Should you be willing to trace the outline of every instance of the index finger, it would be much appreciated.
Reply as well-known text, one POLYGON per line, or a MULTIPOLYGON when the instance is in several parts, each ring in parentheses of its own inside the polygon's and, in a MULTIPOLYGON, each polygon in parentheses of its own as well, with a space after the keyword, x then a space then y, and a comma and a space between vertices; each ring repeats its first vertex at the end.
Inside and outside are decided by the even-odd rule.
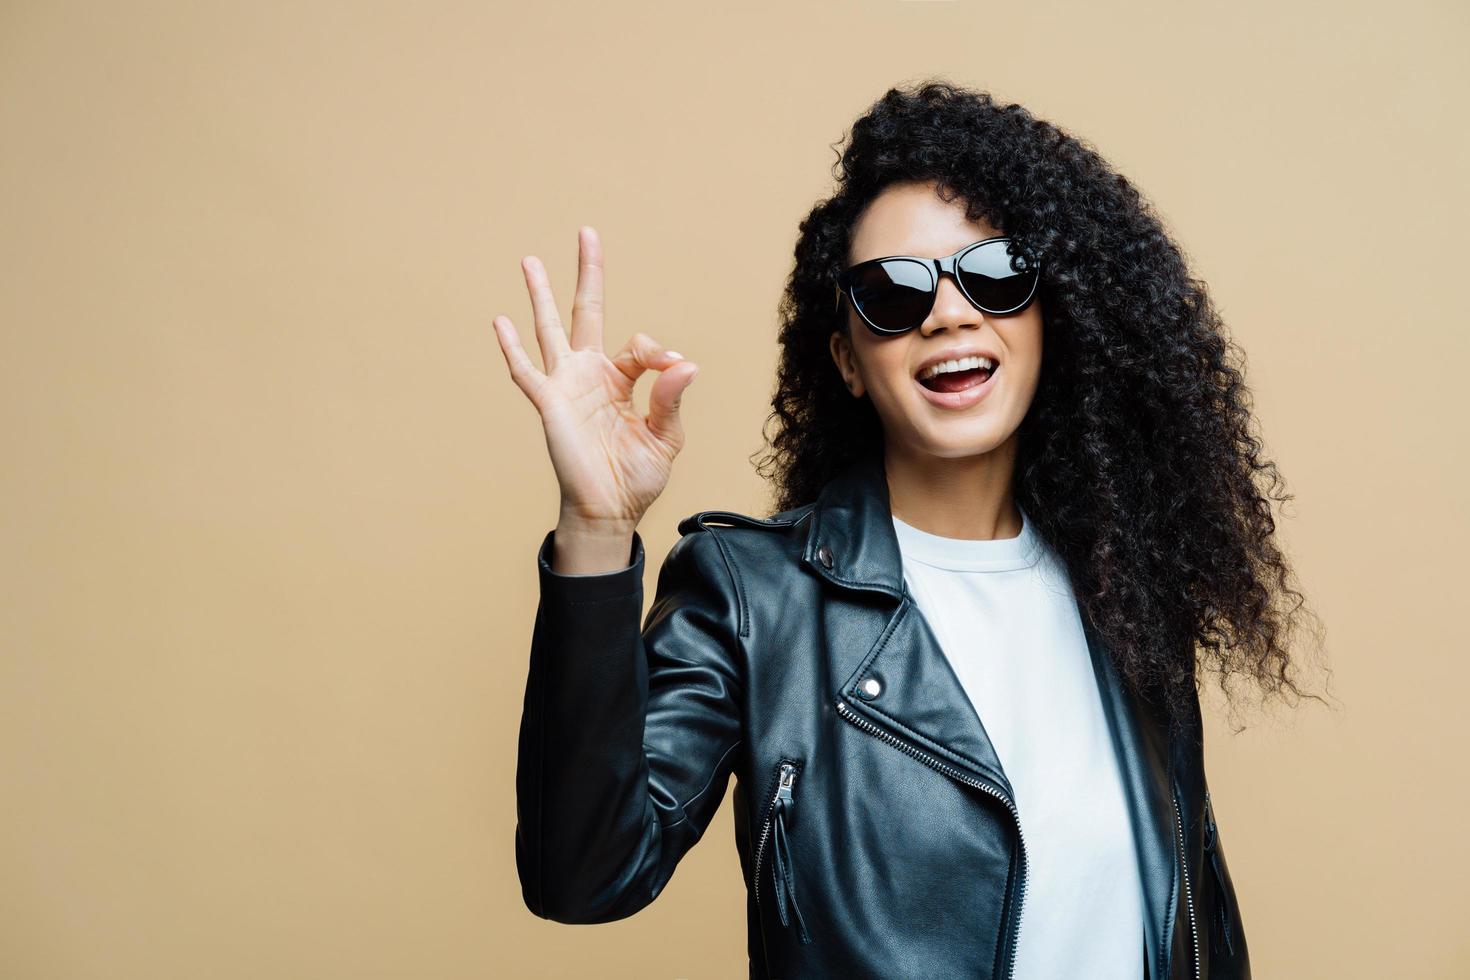
POLYGON ((570 349, 557 309, 544 265, 536 256, 526 256, 521 263, 531 300, 537 338, 541 349, 544 370, 549 373, 554 369, 560 357, 570 349))
POLYGON ((602 349, 604 300, 603 255, 599 236, 593 227, 585 225, 579 228, 579 259, 577 283, 573 304, 570 344, 573 349, 602 349))

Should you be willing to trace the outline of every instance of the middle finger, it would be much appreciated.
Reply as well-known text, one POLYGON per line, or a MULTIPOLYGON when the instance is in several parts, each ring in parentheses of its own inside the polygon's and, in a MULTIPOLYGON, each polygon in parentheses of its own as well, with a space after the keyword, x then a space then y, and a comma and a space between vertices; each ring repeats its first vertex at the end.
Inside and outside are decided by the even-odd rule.
POLYGON ((577 285, 572 312, 571 345, 577 349, 602 349, 604 300, 603 283, 603 255, 599 235, 590 225, 579 228, 579 261, 577 285))

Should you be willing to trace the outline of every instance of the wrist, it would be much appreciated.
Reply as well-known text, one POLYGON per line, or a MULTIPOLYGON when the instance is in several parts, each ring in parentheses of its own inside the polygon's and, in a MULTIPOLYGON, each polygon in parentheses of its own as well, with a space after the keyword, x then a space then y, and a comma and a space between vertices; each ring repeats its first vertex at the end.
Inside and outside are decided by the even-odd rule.
POLYGON ((638 524, 637 519, 617 518, 599 518, 576 515, 564 510, 559 515, 556 530, 566 536, 589 540, 630 539, 638 524))
POLYGON ((635 526, 626 522, 591 522, 573 520, 558 523, 553 535, 552 570, 558 573, 576 575, 599 574, 626 569, 632 562, 635 526))

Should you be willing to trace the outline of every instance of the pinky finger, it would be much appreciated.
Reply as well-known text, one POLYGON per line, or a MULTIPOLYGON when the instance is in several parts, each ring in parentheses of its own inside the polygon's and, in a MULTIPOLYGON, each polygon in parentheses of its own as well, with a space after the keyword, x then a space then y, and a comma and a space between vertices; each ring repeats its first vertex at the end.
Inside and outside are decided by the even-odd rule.
POLYGON ((545 376, 533 363, 521 344, 516 331, 509 318, 502 315, 494 318, 492 322, 512 380, 534 402, 535 393, 546 380, 545 376))

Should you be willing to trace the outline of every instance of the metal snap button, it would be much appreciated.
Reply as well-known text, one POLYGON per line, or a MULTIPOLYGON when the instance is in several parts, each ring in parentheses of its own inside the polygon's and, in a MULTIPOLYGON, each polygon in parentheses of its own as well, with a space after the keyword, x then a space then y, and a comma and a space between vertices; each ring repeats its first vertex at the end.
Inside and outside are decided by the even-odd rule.
POLYGON ((882 687, 881 683, 878 679, 870 677, 865 680, 862 684, 862 691, 865 697, 870 699, 876 697, 881 691, 882 687))
POLYGON ((821 562, 827 569, 831 569, 834 563, 831 549, 825 544, 818 548, 818 557, 821 562))

